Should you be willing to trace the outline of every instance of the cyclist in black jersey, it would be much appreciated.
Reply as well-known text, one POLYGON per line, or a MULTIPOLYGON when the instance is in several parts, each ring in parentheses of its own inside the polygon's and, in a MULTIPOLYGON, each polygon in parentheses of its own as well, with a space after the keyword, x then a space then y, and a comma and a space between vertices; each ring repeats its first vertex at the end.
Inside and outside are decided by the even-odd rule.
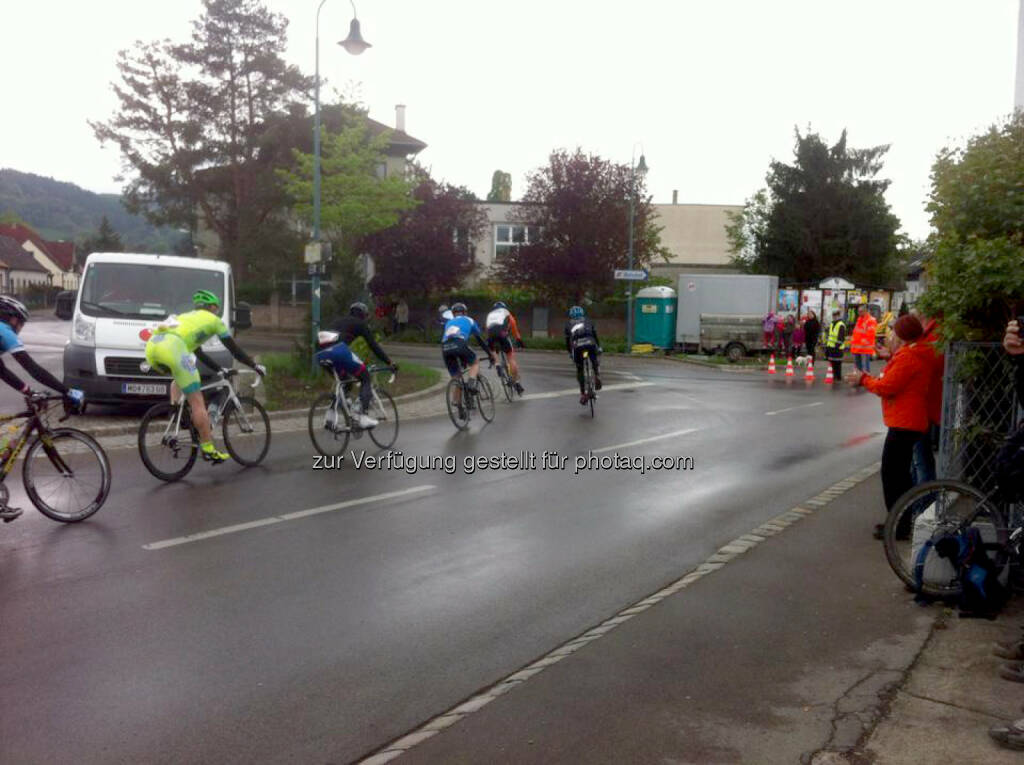
POLYGON ((367 324, 369 311, 366 303, 356 302, 350 306, 349 315, 337 319, 332 326, 333 332, 337 334, 336 338, 324 339, 331 348, 320 352, 318 356, 322 361, 333 362, 335 366, 357 378, 361 383, 359 396, 362 409, 361 417, 357 417, 362 427, 370 427, 369 423, 377 424, 367 415, 372 397, 372 380, 365 364, 347 349, 356 338, 364 339, 370 350, 384 363, 390 366, 397 373, 398 367, 376 341, 367 324))
POLYGON ((577 368, 577 377, 580 389, 580 405, 587 405, 587 396, 584 388, 583 351, 588 350, 593 365, 595 381, 595 389, 599 390, 603 387, 599 374, 599 355, 601 351, 596 328, 592 322, 586 318, 583 308, 579 306, 572 306, 568 313, 569 318, 565 326, 565 335, 566 347, 577 368))

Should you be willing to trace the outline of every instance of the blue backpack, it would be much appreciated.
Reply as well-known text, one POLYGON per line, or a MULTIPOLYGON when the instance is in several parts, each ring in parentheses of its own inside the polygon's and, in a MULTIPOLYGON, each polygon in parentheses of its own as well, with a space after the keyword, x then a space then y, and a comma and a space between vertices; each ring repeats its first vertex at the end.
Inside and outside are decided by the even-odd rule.
POLYGON ((977 617, 994 619, 1008 599, 1008 591, 998 580, 998 571, 986 551, 986 545, 978 528, 970 527, 960 534, 942 534, 925 541, 918 553, 914 566, 915 583, 918 602, 924 600, 922 590, 924 566, 929 553, 933 548, 939 557, 950 560, 956 570, 960 586, 959 609, 961 618, 977 617))

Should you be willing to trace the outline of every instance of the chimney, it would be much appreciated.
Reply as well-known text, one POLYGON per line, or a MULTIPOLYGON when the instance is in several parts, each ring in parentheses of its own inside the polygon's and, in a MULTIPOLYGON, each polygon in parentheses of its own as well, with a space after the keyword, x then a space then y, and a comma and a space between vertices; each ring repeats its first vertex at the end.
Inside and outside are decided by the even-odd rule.
POLYGON ((400 104, 395 106, 396 116, 396 122, 395 126, 397 131, 405 133, 405 105, 400 104))
POLYGON ((678 190, 673 190, 672 195, 672 204, 674 205, 678 204, 678 190))

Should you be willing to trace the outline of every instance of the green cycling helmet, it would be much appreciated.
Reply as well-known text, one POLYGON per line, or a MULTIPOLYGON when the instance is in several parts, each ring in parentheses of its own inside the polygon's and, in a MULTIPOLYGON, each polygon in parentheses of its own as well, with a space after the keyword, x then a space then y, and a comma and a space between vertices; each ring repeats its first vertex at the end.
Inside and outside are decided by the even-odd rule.
POLYGON ((195 307, 200 308, 209 306, 220 307, 220 299, 212 292, 208 290, 199 290, 193 294, 192 299, 195 307))

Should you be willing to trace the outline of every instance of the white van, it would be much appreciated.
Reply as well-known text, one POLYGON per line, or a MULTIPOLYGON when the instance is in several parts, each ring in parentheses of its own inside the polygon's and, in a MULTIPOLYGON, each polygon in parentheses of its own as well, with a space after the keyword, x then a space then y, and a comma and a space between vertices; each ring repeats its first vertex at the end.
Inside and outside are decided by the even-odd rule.
MULTIPOLYGON (((70 336, 63 356, 64 384, 85 391, 87 402, 120 403, 167 397, 171 377, 143 370, 145 342, 139 332, 170 315, 193 310, 192 295, 199 289, 210 290, 222 300, 221 317, 230 329, 237 331, 251 326, 251 309, 246 303, 236 303, 231 268, 227 262, 176 256, 120 253, 95 253, 88 256, 77 295, 62 293, 57 302, 57 317, 72 320, 70 336)), ((219 339, 213 338, 202 347, 221 366, 230 367, 234 361, 219 339)), ((200 371, 208 375, 211 371, 200 365, 200 371)))

